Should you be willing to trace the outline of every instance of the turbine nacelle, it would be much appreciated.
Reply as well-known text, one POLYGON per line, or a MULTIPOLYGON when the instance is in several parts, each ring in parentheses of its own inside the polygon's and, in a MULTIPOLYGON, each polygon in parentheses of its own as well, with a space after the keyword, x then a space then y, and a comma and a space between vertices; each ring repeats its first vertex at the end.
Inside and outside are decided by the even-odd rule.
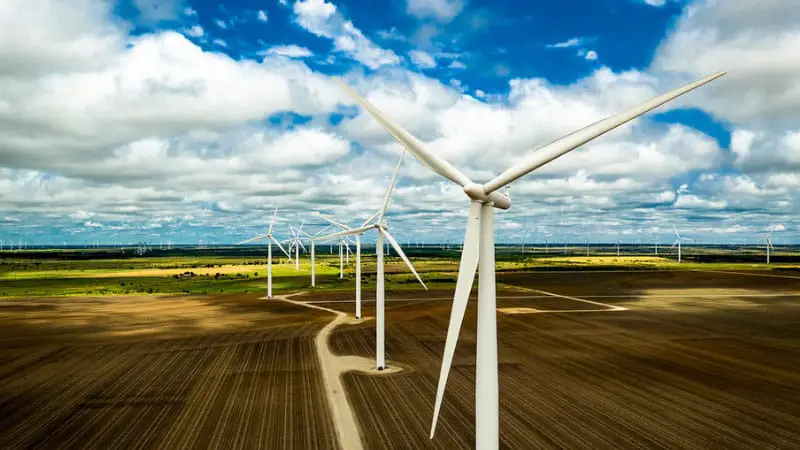
POLYGON ((491 192, 487 194, 484 186, 476 183, 470 183, 463 187, 463 190, 471 200, 486 203, 491 203, 496 208, 505 210, 511 208, 511 202, 509 198, 495 191, 491 192))

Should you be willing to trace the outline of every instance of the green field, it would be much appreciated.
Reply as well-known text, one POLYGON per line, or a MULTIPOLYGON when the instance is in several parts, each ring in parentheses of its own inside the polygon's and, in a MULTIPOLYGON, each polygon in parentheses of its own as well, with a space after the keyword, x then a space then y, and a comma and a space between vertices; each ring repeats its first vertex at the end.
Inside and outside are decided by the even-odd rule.
MULTIPOLYGON (((144 257, 122 256, 109 252, 64 251, 3 253, 0 257, 0 297, 72 296, 144 294, 182 294, 263 293, 266 289, 266 259, 252 254, 207 255, 166 254, 144 257), (178 277, 185 272, 194 272, 194 277, 178 277)), ((593 249, 595 256, 579 256, 574 250, 569 257, 532 251, 522 253, 507 247, 497 250, 497 271, 586 270, 747 270, 800 271, 800 254, 784 252, 782 261, 768 265, 752 257, 743 262, 719 252, 696 251, 679 264, 676 260, 665 257, 608 254, 608 249, 593 249)), ((459 252, 455 250, 424 249, 420 252, 413 249, 407 252, 429 288, 453 288, 457 275, 459 252)), ((278 294, 310 289, 310 257, 302 254, 300 271, 285 258, 276 259, 273 268, 273 290, 278 294)), ((346 265, 344 280, 338 277, 339 256, 322 253, 316 259, 317 290, 352 290, 355 276, 354 258, 346 265)), ((386 287, 392 290, 421 289, 398 257, 386 256, 386 287)), ((375 281, 375 253, 365 251, 362 256, 363 286, 365 290, 373 289, 375 281)))

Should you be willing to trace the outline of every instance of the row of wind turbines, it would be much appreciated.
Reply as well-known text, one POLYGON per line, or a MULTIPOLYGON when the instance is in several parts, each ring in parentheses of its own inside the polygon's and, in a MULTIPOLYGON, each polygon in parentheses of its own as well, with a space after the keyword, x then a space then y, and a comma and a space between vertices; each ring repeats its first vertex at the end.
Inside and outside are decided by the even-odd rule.
MULTIPOLYGON (((498 191, 533 171, 602 135, 672 100, 726 74, 722 72, 704 78, 652 99, 632 108, 594 123, 543 146, 524 156, 502 174, 483 184, 476 183, 448 162, 426 148, 421 142, 349 87, 337 79, 342 88, 407 151, 432 171, 462 188, 470 204, 450 319, 443 354, 430 432, 433 439, 457 342, 477 270, 478 276, 478 302, 475 392, 475 442, 478 449, 498 449, 500 441, 499 406, 498 346, 496 308, 494 216, 494 208, 505 210, 511 207, 511 197, 498 191)), ((384 321, 383 239, 387 240, 425 288, 424 283, 385 225, 385 215, 402 161, 402 155, 382 205, 377 213, 355 228, 329 218, 327 220, 342 231, 322 236, 316 236, 312 241, 354 236, 356 240, 356 313, 360 318, 360 235, 373 230, 377 233, 378 281, 376 296, 376 364, 379 369, 383 367, 384 321)), ((272 222, 268 233, 249 240, 267 239, 270 256, 272 243, 280 244, 272 235, 272 222)), ((271 255, 268 261, 269 293, 271 297, 271 255)), ((295 246, 295 262, 300 244, 299 239, 295 246)), ((679 236, 674 245, 680 246, 683 239, 679 236)))
POLYGON ((288 253, 273 233, 277 212, 276 206, 267 233, 245 240, 238 244, 244 244, 260 240, 267 240, 267 274, 268 280, 267 297, 272 299, 272 244, 276 245, 295 265, 295 270, 299 270, 300 248, 307 249, 302 241, 304 236, 310 243, 311 271, 311 286, 316 287, 315 267, 316 263, 316 242, 339 240, 339 276, 343 278, 343 264, 345 255, 349 256, 350 249, 347 239, 352 235, 355 240, 355 257, 356 281, 355 317, 361 319, 361 278, 361 236, 374 230, 376 234, 376 318, 376 369, 380 371, 386 369, 385 346, 385 283, 384 260, 384 239, 396 252, 426 291, 427 287, 397 241, 389 231, 385 217, 398 176, 405 152, 403 152, 393 174, 390 185, 385 194, 382 206, 378 211, 357 227, 351 227, 343 222, 319 213, 315 215, 332 224, 313 235, 302 230, 303 224, 298 228, 290 227, 292 236, 289 240, 290 245, 288 253), (340 228, 338 232, 323 234, 332 227, 340 228), (294 259, 290 254, 294 249, 294 259))

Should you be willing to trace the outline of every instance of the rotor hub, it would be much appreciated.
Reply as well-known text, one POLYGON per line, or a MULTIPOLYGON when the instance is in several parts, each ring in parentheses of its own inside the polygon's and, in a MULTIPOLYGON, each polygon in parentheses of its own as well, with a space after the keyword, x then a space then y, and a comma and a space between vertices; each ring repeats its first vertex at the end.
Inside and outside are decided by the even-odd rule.
POLYGON ((483 186, 476 183, 471 183, 464 186, 463 190, 471 200, 486 203, 491 203, 495 208, 502 209, 509 209, 511 205, 511 202, 509 198, 495 191, 487 194, 483 186))

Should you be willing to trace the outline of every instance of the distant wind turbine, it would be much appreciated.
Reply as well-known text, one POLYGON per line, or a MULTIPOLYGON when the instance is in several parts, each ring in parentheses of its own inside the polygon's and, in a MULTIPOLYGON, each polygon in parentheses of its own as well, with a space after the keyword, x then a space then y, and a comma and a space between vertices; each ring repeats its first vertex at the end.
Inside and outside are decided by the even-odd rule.
POLYGON ((770 250, 774 251, 774 247, 772 243, 772 237, 774 230, 770 230, 770 231, 763 241, 765 246, 766 254, 766 264, 770 264, 770 257, 771 255, 770 250))
POLYGON ((304 252, 306 252, 306 249, 301 240, 301 234, 304 223, 302 221, 300 227, 296 229, 290 225, 290 231, 292 235, 290 243, 290 250, 291 252, 293 247, 295 254, 295 270, 299 271, 300 267, 299 262, 299 250, 301 246, 304 252))
POLYGON ((674 231, 676 236, 676 239, 670 248, 674 248, 677 244, 678 257, 677 260, 679 264, 681 262, 682 254, 682 241, 691 240, 693 239, 682 237, 678 231, 677 227, 674 227, 674 231))
POLYGON ((305 231, 299 230, 299 232, 308 238, 310 242, 311 252, 311 287, 316 287, 315 278, 315 245, 316 241, 321 234, 329 230, 330 226, 327 226, 313 235, 308 234, 305 231))
POLYGON ((268 281, 267 292, 267 296, 270 300, 272 297, 272 243, 274 242, 288 258, 291 263, 291 256, 283 247, 280 242, 276 239, 272 233, 276 218, 278 209, 276 205, 271 221, 269 225, 268 233, 254 237, 238 243, 237 245, 245 244, 259 240, 266 239, 267 241, 268 254, 267 263, 267 275, 268 281))

